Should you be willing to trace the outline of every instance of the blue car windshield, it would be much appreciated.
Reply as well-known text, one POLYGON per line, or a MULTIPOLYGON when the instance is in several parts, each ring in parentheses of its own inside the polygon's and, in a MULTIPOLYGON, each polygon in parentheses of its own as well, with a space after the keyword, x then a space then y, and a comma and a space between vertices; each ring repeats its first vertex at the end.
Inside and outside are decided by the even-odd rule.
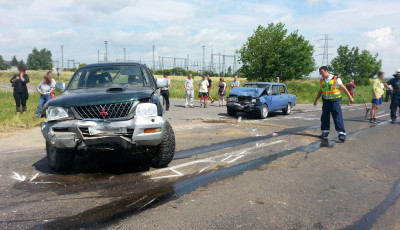
POLYGON ((152 86, 153 82, 152 82, 148 72, 144 68, 137 66, 110 66, 106 67, 98 67, 86 68, 78 69, 73 76, 69 85, 69 90, 78 89, 88 88, 111 87, 124 87, 128 88, 135 87, 141 87, 152 86))
POLYGON ((249 88, 269 88, 270 85, 266 84, 246 84, 242 87, 249 88))

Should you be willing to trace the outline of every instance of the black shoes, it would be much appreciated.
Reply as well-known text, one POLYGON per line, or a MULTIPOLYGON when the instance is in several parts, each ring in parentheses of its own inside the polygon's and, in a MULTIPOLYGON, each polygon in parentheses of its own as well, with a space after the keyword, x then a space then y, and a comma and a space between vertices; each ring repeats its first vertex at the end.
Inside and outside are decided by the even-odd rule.
POLYGON ((318 137, 322 139, 327 139, 329 134, 328 132, 324 132, 318 137))

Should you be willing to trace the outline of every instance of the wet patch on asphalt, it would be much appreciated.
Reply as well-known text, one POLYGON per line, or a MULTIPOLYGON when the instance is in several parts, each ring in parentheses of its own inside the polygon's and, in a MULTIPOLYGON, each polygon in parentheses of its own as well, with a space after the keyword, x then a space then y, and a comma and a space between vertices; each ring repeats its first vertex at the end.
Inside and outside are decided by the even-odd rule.
MULTIPOLYGON (((177 181, 164 181, 156 184, 152 183, 140 184, 140 181, 146 181, 145 178, 138 178, 138 182, 137 187, 146 187, 147 189, 143 191, 135 191, 127 196, 121 195, 121 197, 104 205, 98 206, 73 216, 62 218, 37 226, 46 229, 66 229, 86 227, 95 227, 99 225, 103 226, 107 224, 118 220, 123 217, 134 214, 178 198, 199 188, 213 182, 227 178, 237 176, 246 171, 257 169, 259 167, 270 163, 276 160, 298 152, 310 153, 314 152, 323 147, 322 141, 317 141, 305 146, 301 146, 293 149, 284 151, 268 156, 259 158, 232 166, 225 168, 218 168, 213 171, 197 175, 188 175, 177 181)), ((118 186, 114 189, 120 187, 120 183, 128 184, 132 184, 133 181, 122 181, 117 182, 118 186)))

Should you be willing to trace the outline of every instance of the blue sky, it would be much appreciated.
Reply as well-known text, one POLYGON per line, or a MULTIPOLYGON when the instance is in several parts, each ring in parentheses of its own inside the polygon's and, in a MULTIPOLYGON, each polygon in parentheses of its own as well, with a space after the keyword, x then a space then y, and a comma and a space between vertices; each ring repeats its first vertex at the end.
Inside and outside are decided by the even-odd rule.
MULTIPOLYGON (((206 62, 210 60, 210 52, 219 53, 234 54, 258 25, 266 25, 271 22, 284 22, 290 31, 297 29, 317 48, 323 45, 319 40, 325 34, 330 34, 333 39, 331 53, 336 56, 336 48, 340 45, 358 46, 374 53, 378 52, 383 60, 383 70, 390 73, 394 72, 400 65, 397 57, 400 53, 399 41, 400 25, 397 21, 400 13, 400 0, 350 0, 346 1, 336 0, 283 0, 279 1, 199 0, 117 0, 109 1, 75 0, 52 1, 48 0, 0 0, 0 13, 3 19, 0 23, 0 53, 7 61, 15 54, 18 59, 25 59, 33 47, 51 49, 54 60, 61 60, 60 44, 64 45, 64 61, 72 59, 82 63, 97 62, 97 50, 104 53, 104 40, 109 41, 109 60, 123 59, 123 48, 127 49, 127 57, 132 60, 144 60, 150 64, 152 60, 152 44, 156 47, 156 62, 160 56, 190 57, 193 61, 202 61, 202 45, 206 46, 206 62)), ((315 56, 317 64, 321 64, 321 56, 315 56)), ((316 48, 315 54, 322 53, 321 49, 316 48)), ((228 65, 233 60, 226 60, 228 65)))

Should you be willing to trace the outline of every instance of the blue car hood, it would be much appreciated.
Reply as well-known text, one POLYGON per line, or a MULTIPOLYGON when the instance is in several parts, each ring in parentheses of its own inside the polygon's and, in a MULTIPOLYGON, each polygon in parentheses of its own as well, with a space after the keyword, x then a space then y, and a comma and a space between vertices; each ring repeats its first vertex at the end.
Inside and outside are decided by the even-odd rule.
POLYGON ((255 98, 260 97, 260 96, 263 92, 266 89, 264 88, 255 88, 239 87, 235 87, 230 91, 230 95, 243 96, 250 96, 255 98))

